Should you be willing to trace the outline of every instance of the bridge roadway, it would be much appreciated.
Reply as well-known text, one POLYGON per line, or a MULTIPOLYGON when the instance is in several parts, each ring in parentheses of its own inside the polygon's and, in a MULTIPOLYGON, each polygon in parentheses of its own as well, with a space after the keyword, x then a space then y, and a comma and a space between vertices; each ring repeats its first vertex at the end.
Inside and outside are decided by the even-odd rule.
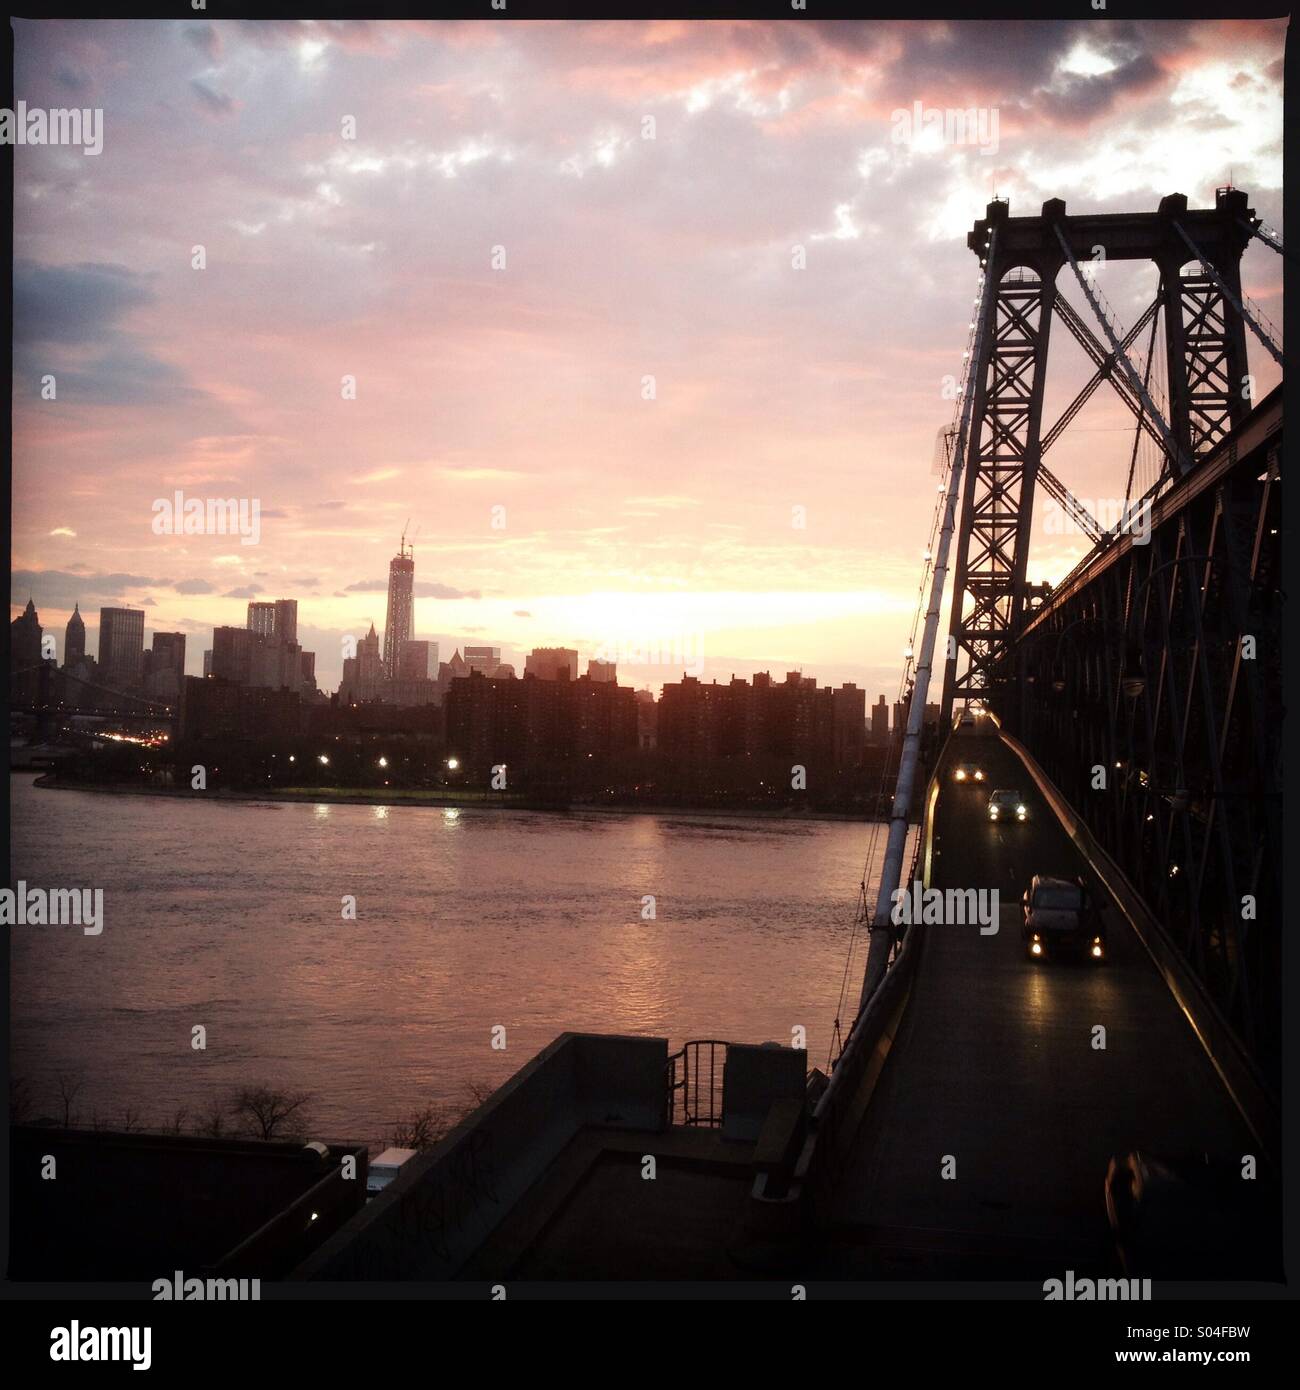
POLYGON ((837 1192, 826 1272, 846 1277, 933 1277, 1038 1278, 1116 1268, 1104 1206, 1104 1179, 1109 1157, 1136 1149, 1161 1154, 1241 1155, 1258 1147, 1137 935, 1104 894, 1109 938, 1107 963, 1029 961, 1020 937, 1020 898, 1035 872, 1069 877, 1086 872, 1086 864, 990 721, 980 717, 975 730, 953 735, 941 768, 932 887, 998 889, 1000 930, 984 937, 977 926, 929 926, 907 1007, 837 1192), (985 811, 990 790, 1018 787, 1032 815, 1026 823, 992 824, 985 811), (983 784, 956 784, 950 774, 958 761, 972 761, 987 773, 983 784), (1093 1048, 1093 1029, 1106 1028, 1105 1050, 1093 1048), (955 1159, 955 1179, 943 1178, 944 1155, 955 1159))

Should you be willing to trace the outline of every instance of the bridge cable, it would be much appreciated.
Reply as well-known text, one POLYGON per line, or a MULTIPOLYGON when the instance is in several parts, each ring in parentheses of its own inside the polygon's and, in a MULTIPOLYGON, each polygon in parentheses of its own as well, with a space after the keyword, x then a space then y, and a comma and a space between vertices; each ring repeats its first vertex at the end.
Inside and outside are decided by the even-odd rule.
MULTIPOLYGON (((948 477, 965 432, 966 402, 970 399, 978 355, 976 349, 986 301, 984 291, 985 275, 981 274, 979 282, 981 288, 974 301, 977 313, 969 325, 967 347, 963 354, 966 380, 957 389, 951 424, 940 433, 941 442, 939 475, 943 480, 938 487, 909 636, 899 683, 897 708, 908 696, 918 631, 925 613, 926 583, 942 531, 949 489, 948 477)), ((865 856, 827 1059, 827 1069, 832 1069, 843 1048, 842 1022, 846 997, 859 942, 859 928, 871 918, 866 884, 875 855, 882 823, 879 815, 893 764, 894 740, 891 736, 882 766, 865 856)), ((902 740, 898 744, 901 762, 902 740)))
POLYGON ((1138 376, 1117 335, 1110 319, 1103 310, 1091 286, 1081 270, 1070 246, 1060 226, 1056 224, 1054 228, 1058 241, 1093 312, 1105 333, 1117 362, 1123 367, 1131 386, 1139 396, 1160 433, 1170 457, 1176 460, 1180 473, 1188 472, 1192 464, 1184 456, 1175 439, 1171 429, 1138 376))
MULTIPOLYGON (((1208 259, 1203 256, 1177 219, 1173 219, 1173 225, 1191 253, 1200 263, 1223 297, 1235 310, 1239 316, 1252 330, 1279 366, 1285 366, 1283 355, 1270 335, 1245 306, 1246 296, 1242 295, 1240 301, 1229 289, 1208 259)), ((1257 306, 1253 306, 1262 318, 1262 313, 1257 306)))
POLYGON ((935 646, 948 569, 948 556, 956 521, 957 508, 985 335, 994 312, 992 267, 995 257, 996 228, 991 228, 981 264, 980 293, 974 320, 972 346, 967 351, 967 374, 960 400, 959 423, 940 515, 938 544, 935 550, 920 650, 914 664, 907 725, 902 744, 886 846, 871 925, 867 962, 858 1008, 860 1015, 886 970, 894 945, 891 905, 900 880, 909 827, 909 815, 920 750, 926 699, 933 670, 935 646))
POLYGON ((1288 250, 1284 247, 1280 234, 1260 220, 1257 225, 1253 225, 1244 218, 1236 218, 1237 222, 1253 236, 1278 254, 1294 262, 1297 258, 1294 252, 1288 250))
MULTIPOLYGON (((1143 436, 1140 420, 1135 429, 1135 435, 1125 493, 1126 504, 1132 500, 1132 490, 1139 449, 1143 436)), ((1151 374, 1155 356, 1155 343, 1159 321, 1159 310, 1152 316, 1151 337, 1148 347, 1148 352, 1143 374, 1144 384, 1149 391, 1151 374)), ((1157 298, 1158 303, 1163 293, 1163 280, 1157 298)))

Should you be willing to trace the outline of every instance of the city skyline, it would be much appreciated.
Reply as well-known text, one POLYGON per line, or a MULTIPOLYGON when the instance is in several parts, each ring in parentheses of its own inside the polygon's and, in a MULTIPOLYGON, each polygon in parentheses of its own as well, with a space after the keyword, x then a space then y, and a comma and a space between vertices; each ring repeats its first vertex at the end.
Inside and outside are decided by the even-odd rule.
MULTIPOLYGON (((58 624, 40 617, 42 611, 31 594, 11 619, 11 624, 38 622, 45 641, 54 640, 54 654, 46 659, 58 670, 74 667, 90 653, 132 646, 124 674, 134 680, 134 657, 145 658, 150 651, 171 653, 168 665, 185 675, 206 676, 222 673, 211 668, 219 634, 247 634, 249 639, 296 643, 298 627, 297 599, 247 601, 244 624, 218 624, 209 630, 209 646, 187 644, 187 634, 147 627, 147 610, 106 605, 99 608, 100 626, 87 626, 76 602, 60 637, 58 624), (131 625, 124 638, 114 636, 114 623, 131 625), (108 638, 100 637, 105 615, 109 618, 108 638)), ((561 664, 568 668, 567 680, 585 676, 660 695, 662 685, 688 683, 722 685, 769 676, 774 671, 831 689, 837 682, 780 662, 745 663, 748 669, 731 668, 723 675, 672 669, 665 664, 659 690, 625 681, 616 660, 605 659, 602 647, 585 654, 577 649, 541 647, 518 653, 519 663, 503 660, 511 651, 499 645, 464 644, 453 648, 453 655, 441 661, 439 641, 415 636, 403 639, 398 650, 399 670, 408 679, 426 679, 412 664, 423 657, 428 680, 437 679, 440 667, 466 673, 476 669, 489 676, 519 678, 530 674, 546 680, 558 680, 561 664)), ((373 623, 356 644, 364 662, 368 651, 372 680, 390 680, 381 651, 389 645, 386 631, 381 634, 373 623)), ((342 694, 348 685, 346 660, 337 690, 317 685, 323 695, 342 694)), ((122 664, 117 658, 108 665, 96 654, 100 680, 122 664)), ((889 695, 889 708, 896 713, 905 706, 889 695)), ((838 684, 863 690, 856 681, 838 684)), ((878 701, 884 705, 888 696, 880 691, 878 701)), ((302 653, 310 662, 316 653, 302 653)))
MULTIPOLYGON (((490 640, 506 649, 698 643, 709 677, 794 666, 892 692, 915 601, 915 570, 933 495, 933 441, 952 413, 940 383, 959 370, 967 317, 955 285, 974 287, 976 268, 963 236, 994 193, 1027 214, 1068 186, 1071 211, 1152 206, 1173 190, 1203 208, 1228 179, 1247 189, 1264 220, 1280 225, 1281 21, 1204 24, 1050 23, 1017 29, 910 25, 597 24, 563 45, 552 27, 195 24, 17 27, 17 82, 29 101, 56 101, 69 84, 111 114, 99 162, 50 147, 17 148, 15 331, 13 616, 30 592, 58 626, 74 605, 145 607, 159 628, 195 635, 232 621, 246 600, 293 596, 314 614, 301 642, 321 655, 321 685, 338 685, 342 637, 384 625, 385 562, 404 516, 420 519, 425 576, 413 590, 414 628, 448 648, 490 640), (150 506, 180 487, 194 497, 245 497, 261 504, 260 541, 153 532, 150 506), (996 148, 899 138, 898 120, 917 104, 998 112, 996 148), (157 78, 147 97, 116 75, 127 45, 157 78), (255 153, 273 135, 284 156, 272 181, 255 153), (57 205, 36 195, 72 178, 80 196, 57 205), (45 371, 61 382, 57 403, 39 399, 45 371), (434 246, 407 232, 432 223, 443 229, 434 246)), ((1124 405, 1100 392, 1062 443, 1056 471, 1084 499, 1113 494, 1131 441, 1124 405)), ((1041 513, 1031 579, 1059 578, 1088 547, 1084 536, 1052 534, 1041 513)), ((1242 261, 1247 292, 1280 320, 1280 264, 1255 246, 1242 261)), ((1150 295, 1138 271, 1108 266, 1104 292, 1126 323, 1150 295)), ((1250 346, 1260 396, 1277 381, 1272 362, 1250 346)), ((627 677, 654 687, 673 671, 653 667, 627 677)))

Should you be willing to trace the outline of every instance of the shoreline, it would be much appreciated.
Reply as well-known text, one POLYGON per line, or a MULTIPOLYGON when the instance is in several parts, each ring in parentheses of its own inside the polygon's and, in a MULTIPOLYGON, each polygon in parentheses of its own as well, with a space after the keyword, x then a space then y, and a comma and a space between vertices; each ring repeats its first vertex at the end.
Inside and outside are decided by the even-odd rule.
MULTIPOLYGON (((455 798, 434 792, 399 795, 362 791, 344 794, 335 790, 267 792, 217 790, 209 792, 142 786, 129 783, 77 782, 46 772, 35 776, 33 785, 45 790, 81 791, 107 795, 133 795, 230 803, 292 804, 327 804, 469 810, 522 811, 560 815, 578 814, 680 816, 703 818, 723 816, 744 819, 796 822, 820 821, 853 822, 865 825, 883 823, 861 813, 732 807, 578 803, 566 806, 499 799, 482 794, 481 799, 455 798)), ((11 775, 31 773, 34 769, 11 769, 11 775)))

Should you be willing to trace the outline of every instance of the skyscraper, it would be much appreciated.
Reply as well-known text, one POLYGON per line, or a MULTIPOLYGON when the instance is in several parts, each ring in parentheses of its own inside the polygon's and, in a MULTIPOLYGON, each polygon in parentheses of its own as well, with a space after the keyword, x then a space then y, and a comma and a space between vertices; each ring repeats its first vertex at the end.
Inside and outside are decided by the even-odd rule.
POLYGON ((250 681, 252 653, 256 633, 247 628, 242 629, 231 626, 214 627, 211 672, 214 677, 239 685, 247 685, 250 681))
POLYGON ((554 648, 538 648, 527 655, 525 665, 525 674, 531 674, 540 679, 555 680, 563 679, 574 680, 578 679, 578 652, 572 649, 554 648))
POLYGON ((256 633, 269 637, 274 634, 275 628, 276 606, 274 602, 253 601, 248 603, 247 616, 247 628, 256 633))
POLYGON ((85 658, 85 627, 79 611, 79 605, 75 605, 73 614, 66 625, 65 636, 64 667, 73 667, 85 658))
POLYGON ((383 674, 392 680, 398 677, 401 654, 404 646, 413 636, 413 580, 414 570, 413 547, 408 548, 403 534, 398 555, 390 561, 387 610, 383 652, 383 674))
POLYGON ((186 642, 186 634, 177 632, 155 632, 153 636, 152 649, 153 659, 151 668, 153 672, 169 669, 176 671, 180 676, 184 673, 186 642))
POLYGON ((880 694, 876 703, 872 708, 871 721, 871 734, 873 743, 883 747, 889 743, 889 709, 884 694, 880 694))
POLYGON ((134 684, 140 681, 143 669, 144 611, 124 608, 100 608, 98 662, 101 671, 109 682, 118 681, 134 684))
POLYGON ((403 680, 428 679, 432 670, 436 670, 437 662, 437 643, 432 643, 426 640, 407 640, 399 654, 398 678, 403 680))
POLYGON ((183 633, 154 632, 145 688, 152 697, 168 701, 178 700, 184 676, 186 637, 183 633))
POLYGON ((467 645, 464 650, 464 662, 470 671, 477 670, 486 675, 492 675, 500 664, 501 658, 501 647, 482 645, 467 645))

